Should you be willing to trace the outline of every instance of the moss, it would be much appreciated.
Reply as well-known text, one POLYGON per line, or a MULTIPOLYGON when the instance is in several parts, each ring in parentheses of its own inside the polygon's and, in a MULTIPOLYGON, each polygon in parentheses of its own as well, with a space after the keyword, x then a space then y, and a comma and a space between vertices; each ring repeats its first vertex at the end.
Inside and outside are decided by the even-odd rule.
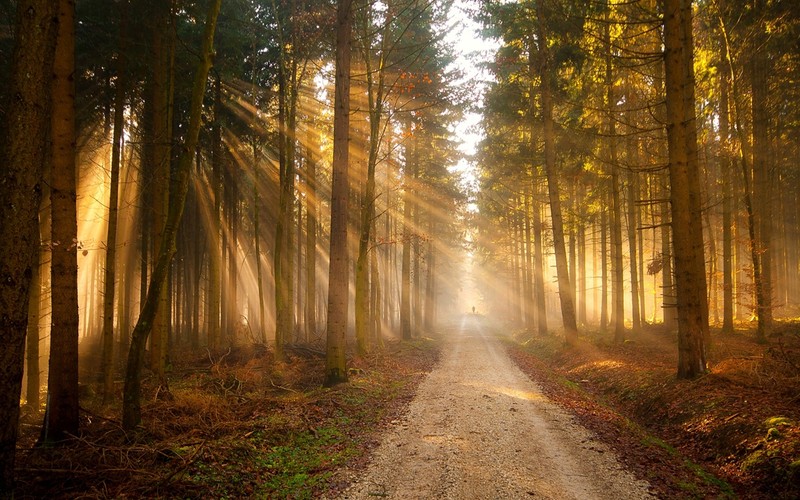
POLYGON ((777 416, 768 418, 764 421, 764 425, 767 429, 774 428, 778 428, 784 426, 789 426, 793 425, 792 421, 785 417, 781 416, 777 416))
POLYGON ((684 481, 680 481, 676 483, 677 488, 681 490, 691 494, 695 498, 700 498, 699 494, 699 490, 696 484, 690 482, 684 481))
POLYGON ((715 486, 719 491, 722 498, 735 498, 736 496, 732 486, 725 481, 720 479, 704 470, 702 467, 688 460, 683 463, 688 469, 692 470, 694 474, 706 484, 715 486))
POLYGON ((770 456, 769 452, 763 449, 757 449, 749 455, 742 462, 740 467, 743 472, 750 472, 760 467, 765 463, 769 461, 770 456))
POLYGON ((645 435, 642 441, 644 445, 657 447, 662 449, 666 451, 671 456, 675 456, 679 453, 675 448, 664 441, 656 437, 649 435, 645 435))

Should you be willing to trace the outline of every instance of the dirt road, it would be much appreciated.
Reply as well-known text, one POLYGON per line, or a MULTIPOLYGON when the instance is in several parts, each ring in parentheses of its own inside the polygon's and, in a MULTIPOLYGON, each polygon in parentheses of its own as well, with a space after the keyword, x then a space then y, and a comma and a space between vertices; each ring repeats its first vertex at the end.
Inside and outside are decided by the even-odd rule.
POLYGON ((597 441, 569 415, 547 399, 536 385, 515 366, 497 340, 486 332, 480 316, 467 315, 446 342, 442 361, 422 384, 405 417, 395 422, 376 451, 369 469, 339 498, 448 499, 543 498, 560 499, 630 499, 651 498, 647 483, 638 480, 624 470, 608 448, 597 441))

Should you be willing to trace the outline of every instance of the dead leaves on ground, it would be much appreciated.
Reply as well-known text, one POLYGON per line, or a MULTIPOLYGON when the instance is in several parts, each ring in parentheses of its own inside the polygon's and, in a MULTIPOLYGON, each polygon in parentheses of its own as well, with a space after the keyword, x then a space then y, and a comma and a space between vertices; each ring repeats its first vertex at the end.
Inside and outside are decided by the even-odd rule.
POLYGON ((218 353, 200 352, 183 354, 184 364, 174 367, 170 382, 171 400, 156 397, 157 387, 144 387, 143 426, 128 435, 118 425, 118 408, 103 408, 94 401, 83 401, 81 435, 54 449, 33 449, 39 419, 31 415, 24 424, 18 459, 16 498, 27 498, 258 497, 308 498, 330 488, 330 477, 345 464, 355 466, 376 442, 375 434, 407 404, 424 373, 430 370, 437 357, 437 347, 430 341, 419 349, 393 342, 384 351, 352 362, 351 382, 331 389, 322 389, 323 359, 313 355, 290 355, 286 362, 277 362, 263 349, 242 347, 218 353))

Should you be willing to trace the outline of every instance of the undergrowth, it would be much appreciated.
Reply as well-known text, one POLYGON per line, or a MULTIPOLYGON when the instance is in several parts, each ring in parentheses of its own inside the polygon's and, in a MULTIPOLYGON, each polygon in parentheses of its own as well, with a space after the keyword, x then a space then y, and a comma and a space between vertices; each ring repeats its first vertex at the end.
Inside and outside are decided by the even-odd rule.
MULTIPOLYGON (((797 498, 800 494, 800 370, 800 338, 798 325, 782 324, 767 344, 757 344, 747 332, 713 338, 708 374, 693 381, 676 380, 677 348, 675 340, 669 332, 653 330, 630 334, 631 341, 615 345, 608 334, 588 333, 576 347, 569 348, 557 337, 534 337, 520 331, 515 339, 522 353, 553 372, 560 386, 574 389, 631 420, 647 432, 641 445, 657 448, 674 457, 687 457, 682 464, 699 482, 711 485, 718 495, 751 498, 797 498)), ((704 495, 696 481, 681 477, 672 484, 690 497, 704 495)))
POLYGON ((169 391, 157 388, 146 379, 143 402, 143 424, 134 433, 125 433, 119 425, 119 407, 105 407, 93 400, 82 401, 82 435, 53 449, 32 449, 38 419, 32 415, 24 416, 15 498, 249 498, 312 498, 324 491, 335 491, 347 485, 331 483, 336 472, 344 467, 358 468, 377 441, 377 433, 410 400, 419 382, 438 357, 438 345, 432 340, 388 344, 384 350, 351 362, 350 383, 322 389, 324 359, 312 351, 299 350, 282 362, 276 362, 266 351, 241 348, 211 355, 204 353, 185 353, 186 362, 172 369, 169 391))

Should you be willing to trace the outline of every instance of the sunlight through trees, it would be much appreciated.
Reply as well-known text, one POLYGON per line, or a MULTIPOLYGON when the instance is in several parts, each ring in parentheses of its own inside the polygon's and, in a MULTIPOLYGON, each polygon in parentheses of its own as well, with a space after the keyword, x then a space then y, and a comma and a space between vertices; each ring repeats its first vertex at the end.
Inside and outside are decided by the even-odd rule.
POLYGON ((107 416, 129 432, 139 429, 150 405, 173 400, 170 384, 182 360, 200 356, 216 368, 240 349, 258 349, 265 362, 284 369, 299 352, 325 358, 324 385, 347 382, 351 363, 381 355, 389 343, 430 338, 449 320, 487 316, 500 321, 507 332, 531 338, 556 336, 570 349, 593 341, 633 345, 645 330, 675 342, 678 378, 694 378, 707 372, 715 339, 740 331, 766 343, 782 322, 800 314, 800 226, 798 48, 800 16, 788 0, 481 1, 395 0, 19 1, 0 6, 7 35, 0 43, 2 97, 0 134, 2 217, 0 240, 0 468, 0 490, 11 492, 20 408, 40 422, 40 445, 80 436, 82 399, 97 391, 107 416), (486 38, 470 41, 466 21, 486 38), (490 49, 463 55, 484 42, 490 49))

